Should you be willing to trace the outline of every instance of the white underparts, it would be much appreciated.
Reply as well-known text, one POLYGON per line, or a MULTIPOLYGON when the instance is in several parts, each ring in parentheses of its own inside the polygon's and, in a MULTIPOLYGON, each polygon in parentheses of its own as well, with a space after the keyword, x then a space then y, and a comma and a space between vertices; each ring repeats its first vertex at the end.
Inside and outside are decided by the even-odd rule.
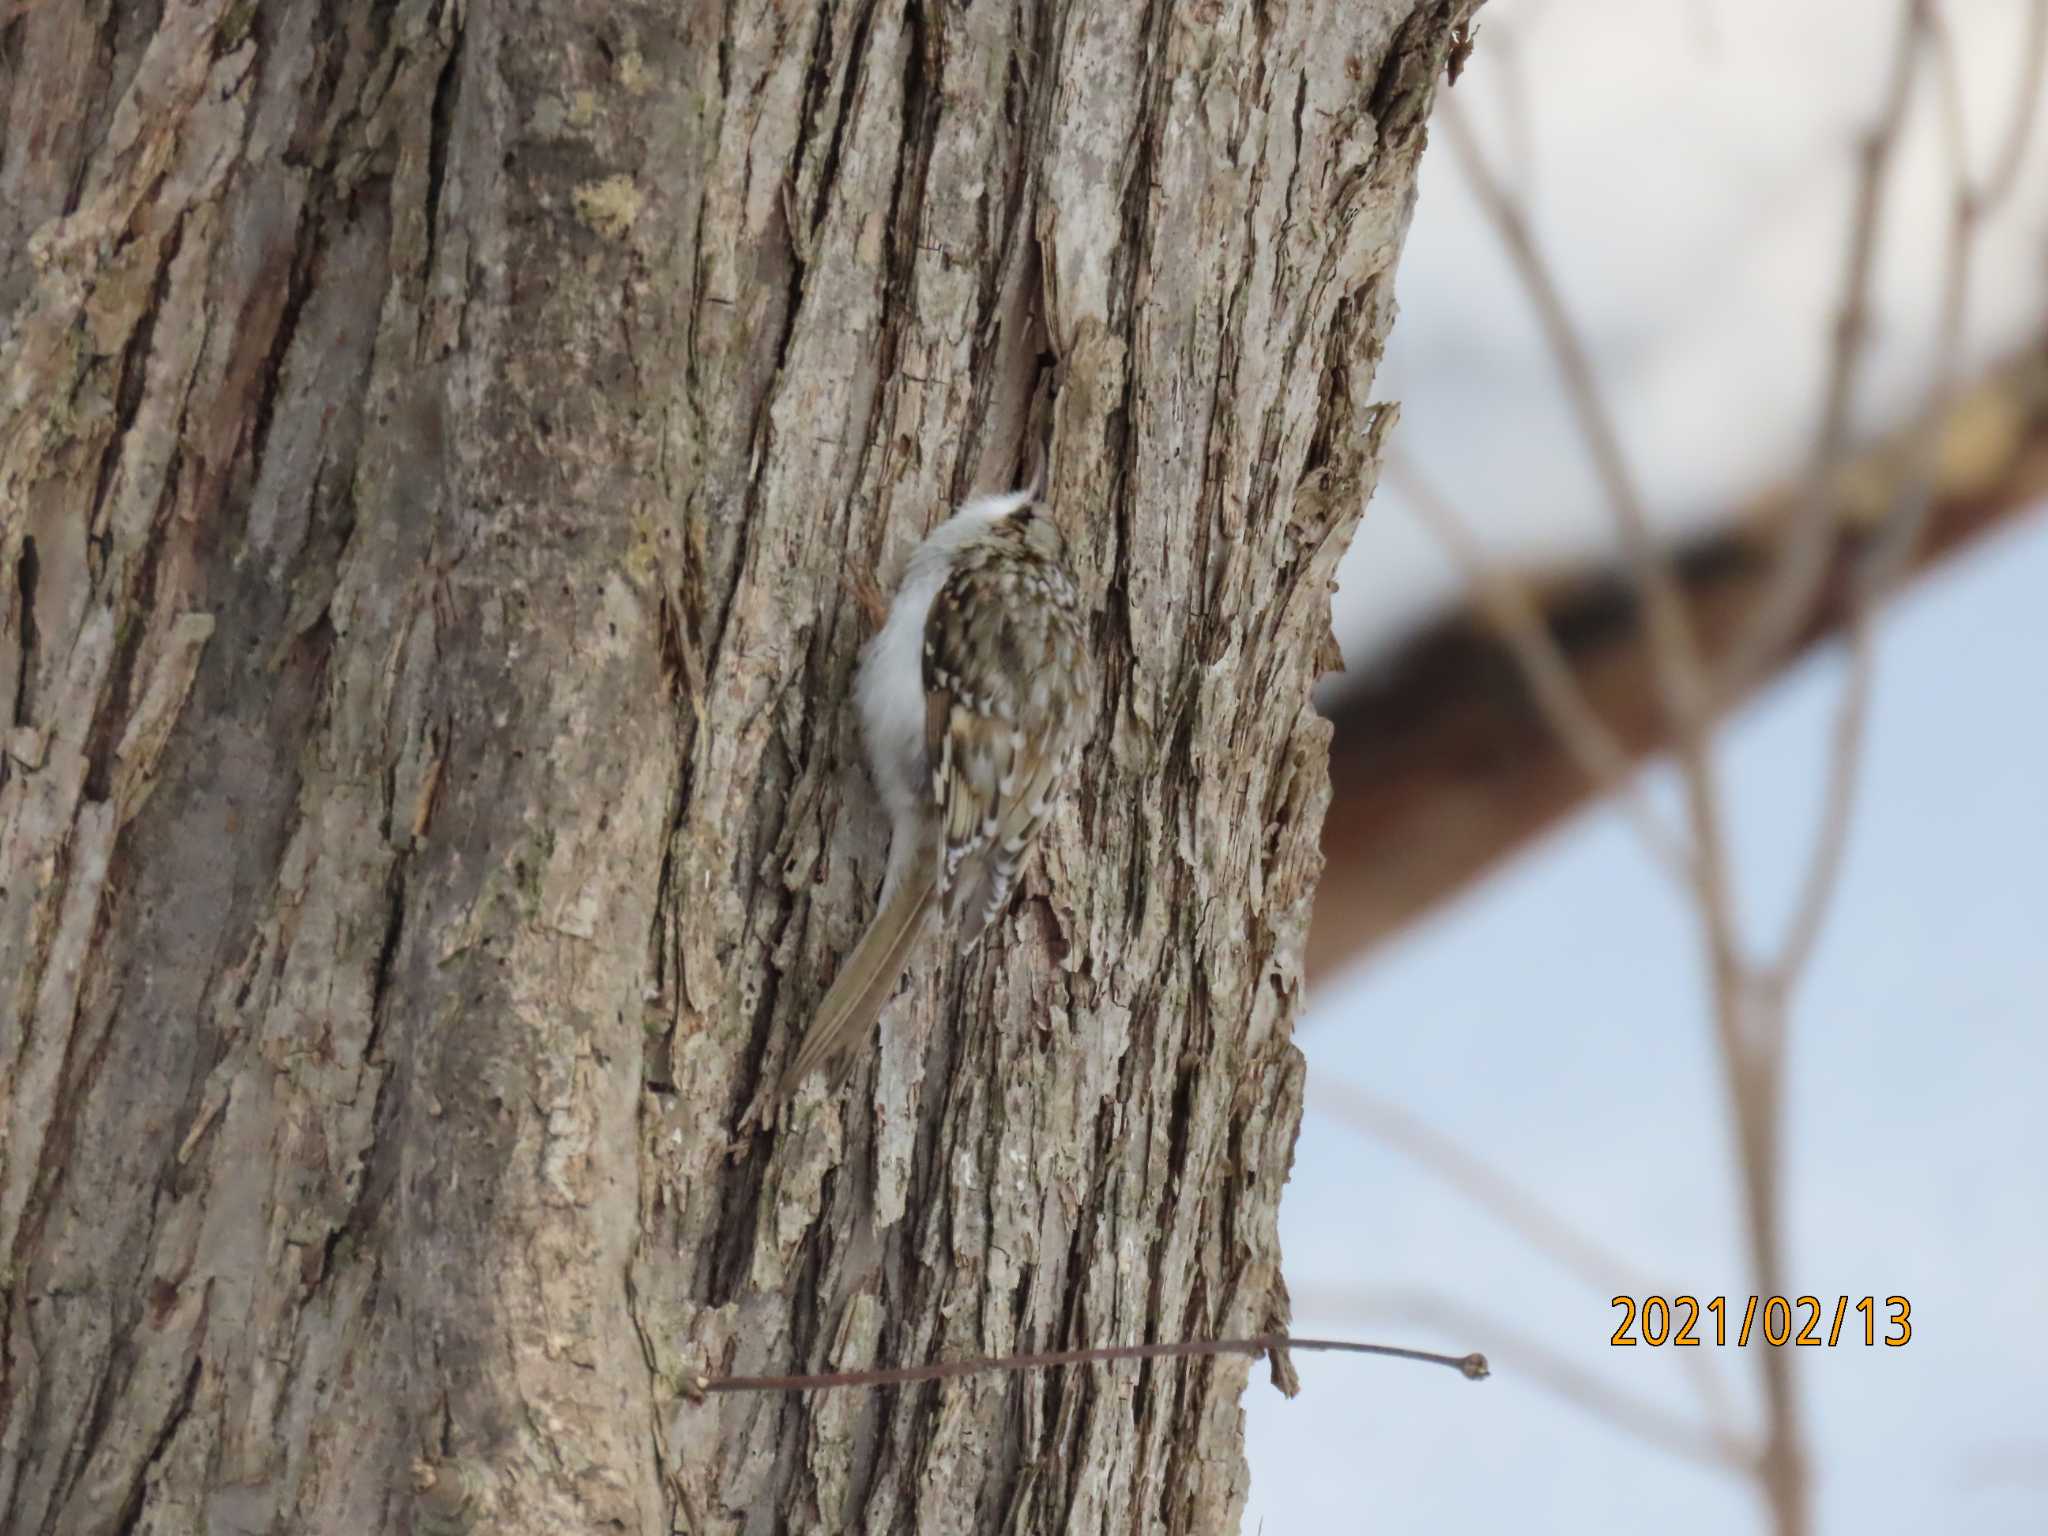
POLYGON ((929 767, 925 751, 926 701, 923 676, 923 640, 931 605, 949 573, 954 554, 1003 517, 1030 503, 1034 494, 1028 490, 971 499, 928 535, 913 553, 883 627, 865 649, 856 684, 856 698, 871 775, 892 826, 891 856, 882 899, 887 903, 921 831, 931 826, 929 767))

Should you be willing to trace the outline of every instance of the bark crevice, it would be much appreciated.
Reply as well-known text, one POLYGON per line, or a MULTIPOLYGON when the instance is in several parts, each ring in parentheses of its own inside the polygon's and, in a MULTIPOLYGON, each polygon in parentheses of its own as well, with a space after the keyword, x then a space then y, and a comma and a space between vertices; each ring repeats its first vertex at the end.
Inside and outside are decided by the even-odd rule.
POLYGON ((824 1529, 1227 1531, 1244 1504, 1240 1360, 1132 1362, 814 1396, 692 1398, 698 1375, 888 1364, 1285 1326, 1275 1215, 1301 1103, 1291 1032, 1325 796, 1327 732, 1307 704, 1326 646, 1329 576, 1361 512, 1391 412, 1368 404, 1430 94, 1464 5, 1345 0, 999 7, 865 0, 770 8, 200 0, 169 8, 39 5, 9 21, 0 62, 0 366, 0 748, 0 1528, 59 1534, 254 1528, 391 1534, 446 1519, 509 1532, 824 1529), (928 945, 842 1093, 768 1134, 743 1121, 871 913, 887 849, 846 702, 868 604, 952 502, 1037 473, 1076 550, 1105 686, 1083 778, 1004 919, 971 956, 928 945))

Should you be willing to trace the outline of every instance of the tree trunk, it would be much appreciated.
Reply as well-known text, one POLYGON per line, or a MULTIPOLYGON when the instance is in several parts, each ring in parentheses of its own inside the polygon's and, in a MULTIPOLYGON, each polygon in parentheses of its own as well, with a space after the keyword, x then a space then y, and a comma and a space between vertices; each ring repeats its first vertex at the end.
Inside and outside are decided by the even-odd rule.
POLYGON ((0 979, 0 1528, 11 1533, 882 1530, 1225 1531, 1243 1504, 1239 1357, 981 1376, 882 1391, 692 1397, 696 1378, 1256 1331, 1286 1324, 1274 1220, 1299 1115, 1300 1060, 1290 1041, 1326 786, 1326 730, 1309 708, 1333 568, 1362 510, 1389 412, 1367 403, 1430 99, 1465 0, 1221 0, 1197 5, 921 0, 696 6, 431 0, 13 0, 0 19, 0 979), (891 584, 912 541, 967 492, 1009 485, 1041 463, 1093 603, 1106 687, 1084 773, 1012 911, 972 955, 928 947, 846 1088, 769 1133, 746 1122, 872 908, 886 843, 846 705, 870 573, 891 584))

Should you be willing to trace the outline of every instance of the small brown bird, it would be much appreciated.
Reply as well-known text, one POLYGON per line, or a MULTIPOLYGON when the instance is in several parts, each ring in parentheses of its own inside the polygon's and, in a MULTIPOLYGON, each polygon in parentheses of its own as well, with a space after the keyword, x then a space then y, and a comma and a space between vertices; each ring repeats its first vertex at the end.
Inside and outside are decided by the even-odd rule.
POLYGON ((1025 491, 971 500, 926 538, 913 555, 883 627, 866 649, 855 688, 871 774, 892 822, 892 843, 878 914, 836 977, 779 1086, 785 1099, 814 1068, 862 1040, 896 985, 934 908, 954 942, 969 948, 1001 910, 1044 822, 1068 783, 1091 724, 1095 682, 1081 601, 1059 530, 1025 491))

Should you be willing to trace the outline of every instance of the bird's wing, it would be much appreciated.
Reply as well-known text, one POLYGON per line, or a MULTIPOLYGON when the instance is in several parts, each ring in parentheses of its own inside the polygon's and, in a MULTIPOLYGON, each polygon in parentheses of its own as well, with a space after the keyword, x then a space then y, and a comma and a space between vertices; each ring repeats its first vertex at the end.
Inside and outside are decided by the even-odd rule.
POLYGON ((1078 625, 1070 615, 1018 597, 997 568, 969 557, 959 561, 934 599, 925 628, 926 745, 937 812, 939 892, 967 942, 999 911, 1071 768, 1076 725, 1071 687, 1055 685, 1085 666, 1078 625))

